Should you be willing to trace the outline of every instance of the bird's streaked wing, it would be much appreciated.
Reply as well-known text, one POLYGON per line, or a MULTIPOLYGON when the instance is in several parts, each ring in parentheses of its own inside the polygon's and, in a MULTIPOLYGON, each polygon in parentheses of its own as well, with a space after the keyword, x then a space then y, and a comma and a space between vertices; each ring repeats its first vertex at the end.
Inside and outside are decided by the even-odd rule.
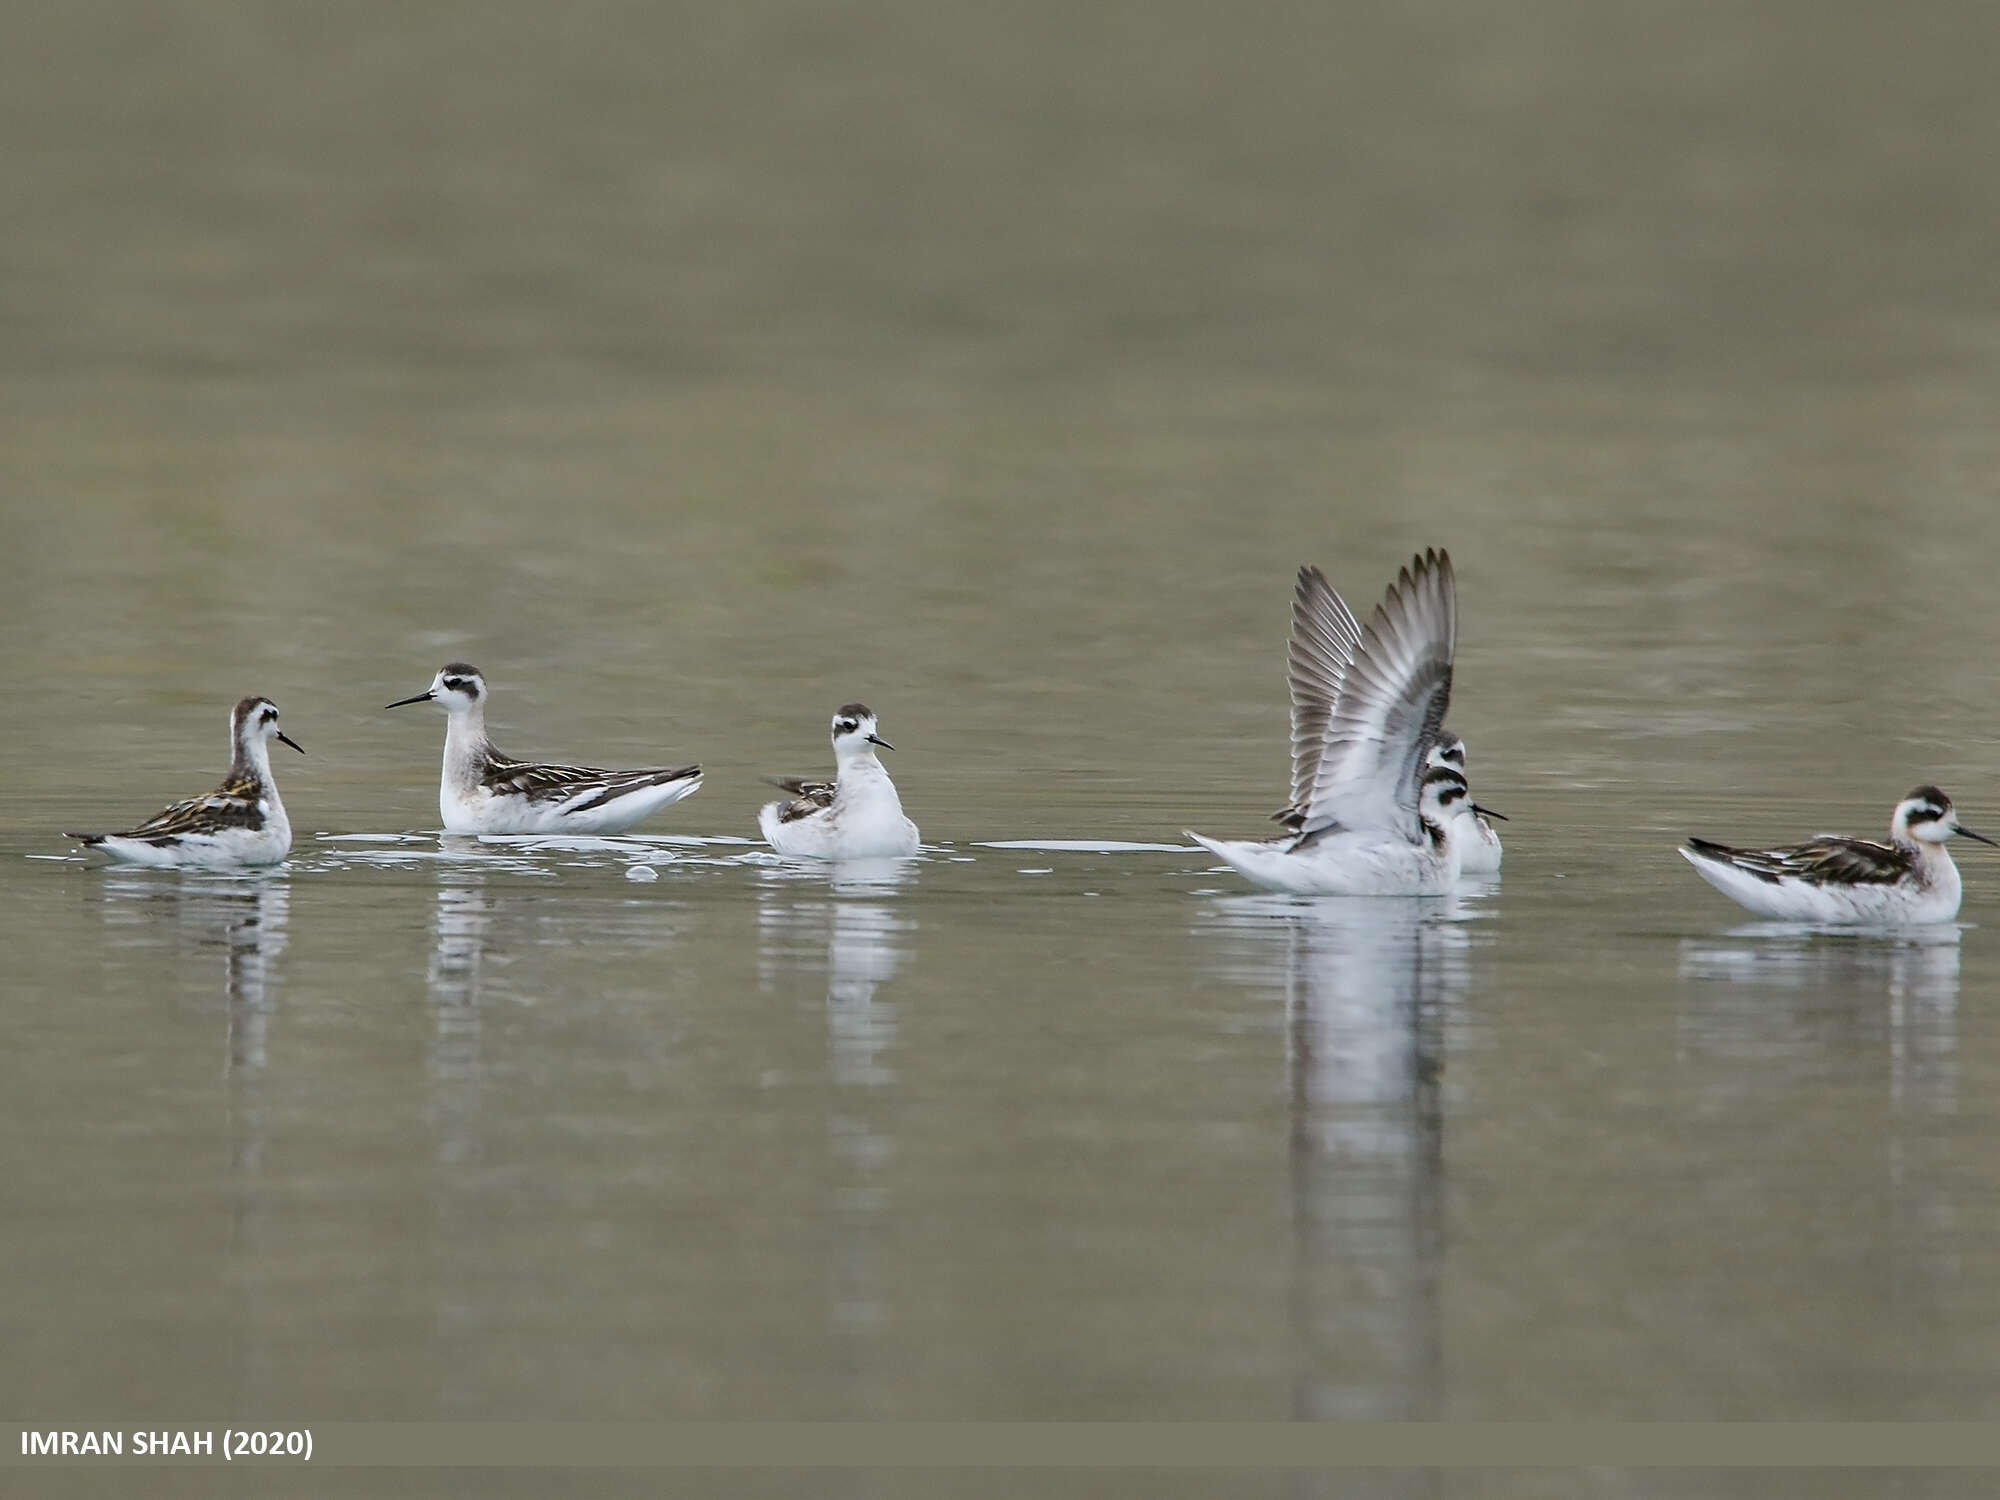
POLYGON ((261 828, 264 817, 258 806, 262 788, 254 777, 233 775, 213 792, 174 803, 130 831, 116 836, 144 840, 164 840, 200 834, 213 834, 229 828, 261 828))
POLYGON ((781 823, 794 821, 824 810, 833 804, 837 783, 799 778, 766 777, 760 779, 789 794, 794 800, 780 808, 779 819, 781 823))
POLYGON ((1726 863, 1773 884, 1788 878, 1815 885, 1893 884, 1907 876, 1914 862, 1910 854, 1887 844, 1836 835, 1822 835, 1796 846, 1763 850, 1740 849, 1697 838, 1688 839, 1689 848, 1702 857, 1726 863))
POLYGON ((494 753, 489 760, 482 780, 494 793, 520 795, 532 802, 567 803, 579 797, 586 799, 568 810, 582 812, 644 788, 700 775, 700 765, 613 770, 589 767, 518 762, 494 753))

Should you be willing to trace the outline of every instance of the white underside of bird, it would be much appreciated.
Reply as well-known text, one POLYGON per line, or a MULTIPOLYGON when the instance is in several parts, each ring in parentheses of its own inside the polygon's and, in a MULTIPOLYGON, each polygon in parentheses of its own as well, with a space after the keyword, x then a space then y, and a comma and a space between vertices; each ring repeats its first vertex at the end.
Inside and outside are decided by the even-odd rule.
POLYGON ((1252 882, 1267 889, 1301 895, 1436 895, 1451 891, 1461 874, 1456 842, 1448 835, 1439 844, 1381 837, 1379 833, 1338 833, 1309 837, 1301 848, 1290 841, 1229 841, 1214 839, 1189 831, 1190 837, 1252 882))
POLYGON ((1459 814, 1453 821, 1452 838, 1460 853, 1460 871, 1462 875, 1473 876, 1497 873, 1501 867, 1503 852, 1501 839, 1489 822, 1478 814, 1469 810, 1459 814))
POLYGON ((129 864, 165 868, 196 868, 219 869, 266 866, 282 862, 290 851, 291 829, 280 804, 260 800, 259 807, 265 813, 266 825, 262 830, 223 830, 212 834, 190 833, 178 836, 177 842, 169 846, 110 834, 93 847, 108 856, 129 864))

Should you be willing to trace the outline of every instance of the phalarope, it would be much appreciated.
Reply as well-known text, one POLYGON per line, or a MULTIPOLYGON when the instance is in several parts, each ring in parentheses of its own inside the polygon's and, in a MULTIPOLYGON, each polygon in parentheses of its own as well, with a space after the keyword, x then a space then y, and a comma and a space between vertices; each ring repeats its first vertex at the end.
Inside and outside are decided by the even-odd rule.
POLYGON ((438 703, 449 714, 438 800, 444 831, 454 834, 617 834, 699 789, 703 779, 700 765, 616 770, 517 761, 499 752, 485 734, 486 683, 476 667, 452 662, 439 670, 428 690, 386 706, 392 708, 429 701, 438 703))
POLYGON ((178 801, 134 829, 120 833, 71 833, 66 835, 121 861, 150 866, 216 868, 275 864, 285 859, 291 844, 291 828, 272 775, 267 742, 274 737, 303 754, 302 748, 278 728, 279 708, 267 698, 254 696, 241 699, 231 712, 232 765, 221 785, 207 795, 178 801))
MULTIPOLYGON (((1346 674, 1363 639, 1359 621, 1317 567, 1301 567, 1295 587, 1292 634, 1288 648, 1288 679, 1292 719, 1292 795, 1290 803, 1271 817, 1295 833, 1303 828, 1332 713, 1346 674)), ((1507 820, 1503 813, 1465 801, 1456 816, 1463 874, 1487 874, 1498 870, 1501 860, 1501 842, 1487 819, 1507 820)), ((1426 764, 1466 773, 1466 752, 1462 737, 1443 732, 1428 754, 1426 764)))
POLYGON ((1910 791, 1894 810, 1887 844, 1825 833, 1795 846, 1761 850, 1740 849, 1693 837, 1680 852, 1709 884, 1756 914, 1782 920, 1822 923, 1910 924, 1944 922, 1956 916, 1963 896, 1960 874, 1944 845, 1957 833, 1992 846, 1996 841, 1961 825, 1950 799, 1935 785, 1923 785, 1910 791))
POLYGON ((1297 583, 1290 660, 1293 707, 1293 803, 1275 816, 1289 832, 1272 842, 1224 841, 1187 834, 1259 886, 1301 894, 1435 894, 1451 888, 1461 868, 1458 814, 1471 799, 1463 772, 1433 760, 1449 701, 1456 630, 1455 580, 1447 552, 1430 549, 1399 572, 1364 631, 1316 568, 1302 569, 1297 583))
POLYGON ((909 856, 917 852, 920 837, 916 825, 904 815, 896 788, 874 750, 895 748, 877 735, 878 721, 873 711, 861 703, 848 703, 834 713, 831 733, 837 768, 834 782, 765 777, 766 781, 791 795, 791 801, 772 801, 759 810, 759 828, 773 849, 782 855, 840 860, 909 856))
MULTIPOLYGON (((1467 800, 1457 813, 1454 833, 1461 850, 1461 873, 1468 875, 1492 874, 1500 869, 1503 852, 1501 839, 1489 820, 1508 821, 1506 815, 1467 800)), ((1467 772, 1464 740, 1455 734, 1446 734, 1430 753, 1429 764, 1453 768, 1463 775, 1467 772)))

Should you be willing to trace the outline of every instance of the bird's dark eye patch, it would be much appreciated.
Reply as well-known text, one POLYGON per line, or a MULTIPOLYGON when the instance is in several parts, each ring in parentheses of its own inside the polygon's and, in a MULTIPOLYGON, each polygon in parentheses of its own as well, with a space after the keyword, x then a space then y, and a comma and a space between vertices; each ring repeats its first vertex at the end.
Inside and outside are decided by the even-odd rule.
POLYGON ((1932 805, 1924 805, 1912 810, 1910 817, 1912 823, 1920 822, 1941 821, 1947 816, 1945 810, 1932 805))
POLYGON ((1440 804, 1447 806, 1465 796, 1465 792, 1461 789, 1456 787, 1449 787, 1439 794, 1440 804))
POLYGON ((445 677, 442 685, 449 690, 469 692, 473 689, 470 680, 462 677, 445 677))
POLYGON ((849 734, 857 730, 859 726, 856 721, 849 719, 837 719, 834 724, 835 732, 841 734, 849 734))
POLYGON ((274 722, 278 716, 276 708, 267 708, 261 714, 262 721, 266 723, 274 722))

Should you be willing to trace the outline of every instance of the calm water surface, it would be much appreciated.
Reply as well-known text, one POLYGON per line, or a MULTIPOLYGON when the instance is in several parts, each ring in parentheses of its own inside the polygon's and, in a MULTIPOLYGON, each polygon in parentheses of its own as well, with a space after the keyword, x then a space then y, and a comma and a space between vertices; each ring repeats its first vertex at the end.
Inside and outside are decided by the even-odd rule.
POLYGON ((1999 1413, 2000 864, 1968 846, 1963 923, 1901 940, 1749 928, 1672 853, 1685 831, 1746 840, 1878 829, 1908 785, 1937 779, 1975 827, 2000 827, 2000 529, 1990 12, 1943 6, 1882 39, 1862 7, 1669 12, 1542 3, 1526 25, 1429 6, 1330 21, 1253 7, 1226 41, 1193 8, 819 11, 516 7, 478 36, 401 11, 208 3, 113 20, 53 10, 4 58, 0 344, 0 944, 5 944, 1 1410, 134 1422, 186 1418, 1989 1418, 1999 1413), (1512 815, 1504 876, 1446 901, 1288 902, 1254 894, 1178 836, 1256 832, 1284 786, 1282 653, 1292 570, 1313 559, 1360 606, 1424 543, 1454 550, 1464 624, 1454 708, 1481 799, 1512 815), (439 716, 378 711, 458 656, 488 671, 496 737, 513 753, 615 764, 698 757, 708 786, 630 839, 467 844, 435 834, 439 716), (59 830, 131 821, 219 772, 229 703, 268 692, 310 755, 278 766, 299 838, 284 869, 243 878, 101 870, 65 860, 59 830), (852 697, 877 706, 925 857, 887 870, 801 871, 752 845, 760 775, 826 767, 829 711, 852 697))

